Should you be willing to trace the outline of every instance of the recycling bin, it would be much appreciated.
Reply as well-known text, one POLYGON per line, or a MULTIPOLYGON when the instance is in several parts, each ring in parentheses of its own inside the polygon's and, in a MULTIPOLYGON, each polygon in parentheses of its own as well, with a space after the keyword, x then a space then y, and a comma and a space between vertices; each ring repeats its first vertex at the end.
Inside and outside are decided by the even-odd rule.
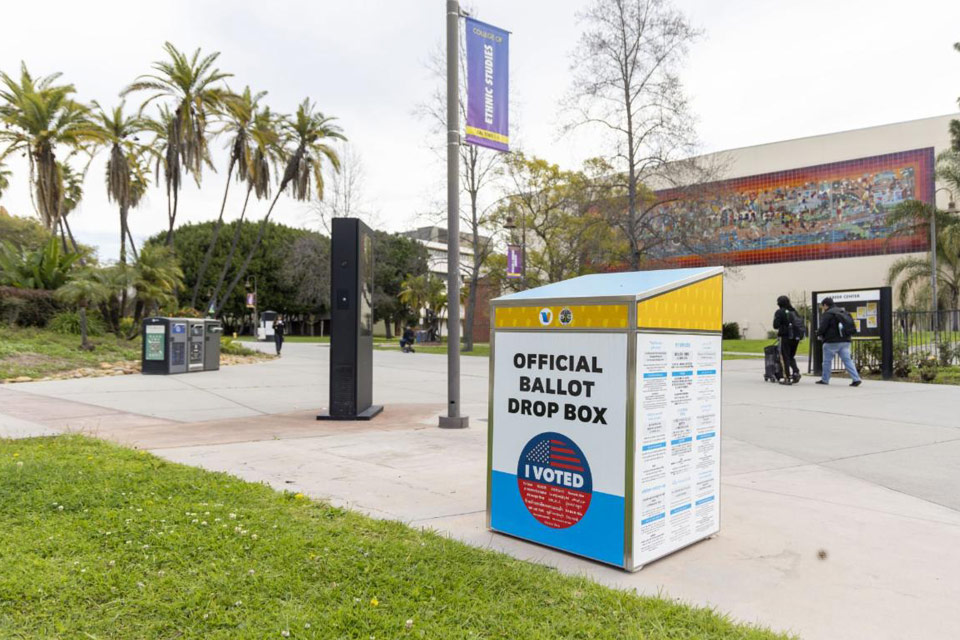
POLYGON ((222 324, 219 320, 209 319, 204 319, 204 334, 203 367, 204 371, 218 370, 220 366, 221 338, 223 329, 222 324))
POLYGON ((491 530, 634 571, 646 564, 720 532, 721 348, 723 269, 719 267, 588 275, 500 297, 491 302, 490 400, 488 422, 487 525, 491 530))
POLYGON ((183 373, 187 373, 187 320, 179 318, 151 317, 143 319, 142 326, 142 349, 141 370, 143 374, 152 375, 161 375, 183 373))
POLYGON ((187 319, 187 368, 188 372, 200 371, 204 370, 205 323, 205 320, 201 319, 187 319))

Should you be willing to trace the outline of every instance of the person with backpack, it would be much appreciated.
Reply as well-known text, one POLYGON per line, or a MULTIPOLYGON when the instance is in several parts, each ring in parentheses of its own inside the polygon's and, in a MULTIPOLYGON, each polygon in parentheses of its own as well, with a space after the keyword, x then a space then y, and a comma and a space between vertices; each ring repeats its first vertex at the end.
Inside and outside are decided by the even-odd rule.
POLYGON ((828 385, 830 380, 832 364, 835 356, 839 355, 852 380, 850 386, 857 387, 861 385, 862 381, 851 356, 851 344, 852 338, 858 331, 856 323, 847 311, 836 305, 831 297, 826 297, 821 303, 821 313, 819 326, 817 334, 823 344, 822 349, 823 358, 822 367, 822 377, 816 384, 828 385))
POLYGON ((800 371, 796 361, 796 354, 800 341, 805 337, 806 331, 804 319, 795 309, 787 296, 782 295, 777 298, 778 307, 773 320, 773 327, 777 332, 779 342, 781 362, 783 368, 784 384, 790 385, 799 382, 801 378, 800 371))

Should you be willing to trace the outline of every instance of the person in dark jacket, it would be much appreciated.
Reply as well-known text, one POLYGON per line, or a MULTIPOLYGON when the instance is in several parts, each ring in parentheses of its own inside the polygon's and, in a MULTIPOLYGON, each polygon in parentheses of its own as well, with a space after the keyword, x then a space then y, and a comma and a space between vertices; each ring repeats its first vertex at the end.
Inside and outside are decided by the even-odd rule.
POLYGON ((277 355, 280 356, 284 338, 285 324, 281 316, 278 315, 273 325, 276 350, 277 355))
POLYGON ((784 384, 790 384, 799 382, 801 378, 800 371, 796 361, 796 353, 803 334, 802 329, 797 329, 797 320, 802 325, 802 318, 793 306, 787 296, 781 295, 777 300, 778 307, 773 319, 773 327, 776 331, 779 339, 780 353, 784 376, 784 384))
POLYGON ((408 325, 405 329, 400 340, 400 345, 402 353, 413 353, 414 349, 412 345, 415 343, 415 333, 412 325, 408 325))
POLYGON ((844 324, 841 319, 842 311, 834 302, 832 298, 828 297, 821 302, 821 313, 819 326, 817 334, 822 343, 823 360, 822 365, 822 377, 816 384, 828 385, 830 380, 832 364, 835 356, 839 356, 852 380, 850 386, 859 387, 862 381, 851 356, 851 336, 849 331, 844 331, 844 324))

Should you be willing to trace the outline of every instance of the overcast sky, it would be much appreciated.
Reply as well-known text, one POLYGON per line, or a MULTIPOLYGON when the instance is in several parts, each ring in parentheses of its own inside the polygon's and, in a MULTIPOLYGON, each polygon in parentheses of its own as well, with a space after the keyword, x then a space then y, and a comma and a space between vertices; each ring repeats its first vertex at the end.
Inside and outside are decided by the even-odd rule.
MULTIPOLYGON (((269 91, 266 101, 275 111, 290 112, 307 95, 327 114, 336 116, 366 168, 366 196, 382 228, 398 230, 422 224, 443 194, 444 167, 429 146, 444 143, 413 113, 417 104, 427 99, 437 83, 424 64, 443 39, 445 0, 274 1, 270 2, 193 0, 156 3, 69 0, 5 4, 0 47, 0 69, 14 76, 22 59, 35 76, 61 71, 64 80, 76 84, 79 99, 115 105, 119 90, 162 56, 161 44, 168 39, 181 49, 222 52, 217 66, 235 75, 230 86, 269 91)), ((704 152, 956 112, 960 92, 960 55, 950 45, 960 39, 960 1, 806 0, 802 3, 765 0, 679 0, 674 2, 705 35, 692 48, 682 76, 697 119, 704 152)), ((474 0, 475 16, 512 31, 510 57, 514 136, 524 149, 571 169, 602 151, 589 140, 558 137, 558 101, 568 88, 569 56, 580 32, 576 13, 588 0, 474 0)), ((102 157, 90 165, 83 204, 70 220, 81 241, 99 246, 102 259, 117 258, 118 214, 105 197, 102 157)), ((216 218, 224 182, 223 141, 217 141, 220 174, 205 173, 202 191, 188 181, 180 199, 180 222, 216 218)), ((138 240, 166 228, 165 197, 155 188, 130 220, 138 240)), ((12 161, 14 186, 0 203, 13 213, 32 216, 25 163, 12 161)), ((300 226, 317 226, 306 206, 282 198, 274 214, 277 221, 300 226)), ((239 188, 228 205, 228 220, 238 216, 241 196, 239 188)), ((265 208, 251 206, 251 214, 257 218, 265 208)))

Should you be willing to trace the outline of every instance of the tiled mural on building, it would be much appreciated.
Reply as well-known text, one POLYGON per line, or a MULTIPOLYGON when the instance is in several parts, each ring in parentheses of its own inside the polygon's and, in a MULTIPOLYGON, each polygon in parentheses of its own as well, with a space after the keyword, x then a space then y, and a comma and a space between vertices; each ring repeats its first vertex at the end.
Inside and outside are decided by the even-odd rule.
POLYGON ((894 235, 886 220, 888 211, 900 203, 911 198, 931 203, 934 191, 934 150, 926 148, 728 180, 699 187, 695 193, 669 189, 656 195, 664 201, 659 219, 667 221, 664 231, 673 240, 659 249, 657 257, 679 266, 714 264, 738 265, 872 255, 927 250, 929 241, 925 232, 910 236, 894 235))

